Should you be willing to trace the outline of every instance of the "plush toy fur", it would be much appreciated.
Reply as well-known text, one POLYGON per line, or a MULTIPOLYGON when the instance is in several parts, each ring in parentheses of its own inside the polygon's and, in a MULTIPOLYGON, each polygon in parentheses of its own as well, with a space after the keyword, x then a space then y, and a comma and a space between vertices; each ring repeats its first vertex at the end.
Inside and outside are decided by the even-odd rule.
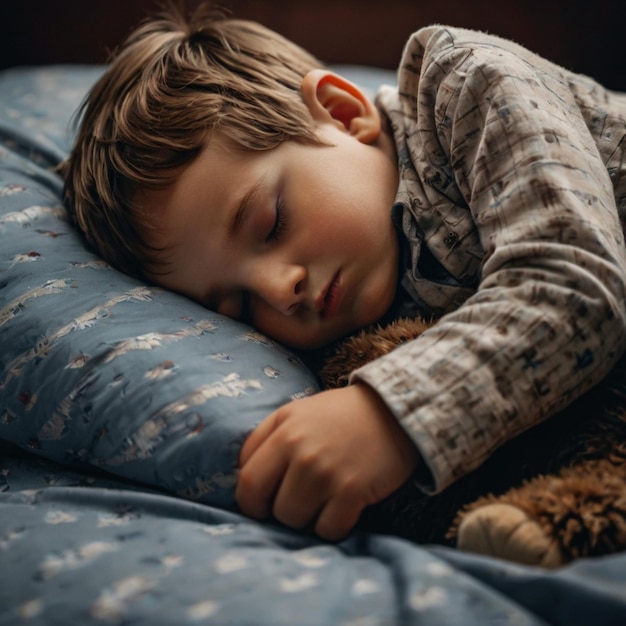
MULTIPOLYGON (((564 411, 506 444, 478 469, 435 496, 426 496, 410 481, 384 502, 369 508, 362 517, 361 527, 397 534, 422 543, 431 542, 457 546, 462 549, 529 564, 557 567, 579 557, 608 554, 626 549, 626 356, 602 383, 564 411)), ((386 326, 364 331, 348 339, 325 361, 319 377, 328 388, 347 385, 349 373, 361 365, 387 353, 402 343, 420 335, 429 325, 421 320, 401 320, 386 326)))

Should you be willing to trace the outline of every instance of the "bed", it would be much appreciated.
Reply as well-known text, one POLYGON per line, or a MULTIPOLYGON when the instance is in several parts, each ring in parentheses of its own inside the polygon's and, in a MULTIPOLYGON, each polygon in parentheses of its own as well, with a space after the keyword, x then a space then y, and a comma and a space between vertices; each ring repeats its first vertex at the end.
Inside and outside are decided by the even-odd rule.
MULTIPOLYGON (((238 514, 233 497, 238 451, 246 435, 271 409, 291 399, 316 392, 319 382, 297 356, 246 326, 223 318, 177 295, 148 286, 114 271, 89 250, 67 221, 55 167, 67 154, 72 141, 71 116, 101 71, 101 66, 72 64, 8 68, 0 76, 0 625, 117 624, 144 626, 179 624, 287 625, 470 625, 504 624, 623 625, 626 621, 626 554, 577 561, 555 572, 521 566, 433 545, 417 545, 390 535, 357 531, 341 543, 331 543, 269 523, 257 523, 238 514)), ((347 65, 338 69, 368 90, 395 79, 390 71, 347 65)))

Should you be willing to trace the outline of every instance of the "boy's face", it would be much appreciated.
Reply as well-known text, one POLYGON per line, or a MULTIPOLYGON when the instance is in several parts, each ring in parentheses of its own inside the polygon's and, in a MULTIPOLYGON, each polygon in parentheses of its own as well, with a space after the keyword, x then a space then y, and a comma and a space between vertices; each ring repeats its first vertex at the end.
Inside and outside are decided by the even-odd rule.
POLYGON ((397 168, 393 146, 383 133, 374 141, 364 141, 335 122, 319 123, 318 134, 329 146, 314 146, 288 141, 268 151, 244 151, 233 147, 218 133, 213 133, 207 146, 166 191, 151 191, 142 196, 146 206, 155 212, 153 243, 168 247, 166 274, 154 278, 166 287, 186 295, 227 316, 248 322, 277 341, 299 348, 317 348, 378 319, 387 311, 395 295, 398 267, 398 244, 390 213, 397 189, 397 168))

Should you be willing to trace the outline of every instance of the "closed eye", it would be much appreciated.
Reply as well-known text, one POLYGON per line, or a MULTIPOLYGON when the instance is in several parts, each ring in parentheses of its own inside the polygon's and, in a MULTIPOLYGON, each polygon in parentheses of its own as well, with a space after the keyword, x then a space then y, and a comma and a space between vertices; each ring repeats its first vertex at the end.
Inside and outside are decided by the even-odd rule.
POLYGON ((276 204, 276 217, 272 228, 266 238, 267 242, 278 240, 281 236, 285 228, 286 216, 286 208, 283 200, 279 197, 276 204))

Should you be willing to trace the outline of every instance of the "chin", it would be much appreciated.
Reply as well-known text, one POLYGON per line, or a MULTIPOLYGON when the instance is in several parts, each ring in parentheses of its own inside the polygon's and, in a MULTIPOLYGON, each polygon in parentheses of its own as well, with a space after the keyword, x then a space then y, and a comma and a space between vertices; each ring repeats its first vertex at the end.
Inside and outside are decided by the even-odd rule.
POLYGON ((347 335, 351 332, 347 332, 345 333, 339 333, 322 337, 313 337, 302 340, 300 339, 293 341, 289 341, 281 342, 288 346, 295 349, 308 351, 317 350, 324 348, 347 335))
POLYGON ((359 324, 352 327, 333 330, 324 329, 325 332, 314 334, 304 337, 300 336, 295 338, 286 338, 282 339, 275 337, 273 338, 283 344, 294 349, 309 351, 322 349, 362 328, 359 324))
MULTIPOLYGON (((277 341, 291 348, 301 350, 318 350, 326 347, 379 321, 386 313, 390 305, 380 299, 375 302, 375 306, 363 307, 363 314, 356 316, 350 316, 350 323, 346 323, 345 315, 342 321, 336 320, 336 325, 316 328, 319 332, 312 331, 311 335, 291 337, 280 337, 275 334, 270 336, 277 341)), ((392 294, 390 302, 394 299, 392 294)))

